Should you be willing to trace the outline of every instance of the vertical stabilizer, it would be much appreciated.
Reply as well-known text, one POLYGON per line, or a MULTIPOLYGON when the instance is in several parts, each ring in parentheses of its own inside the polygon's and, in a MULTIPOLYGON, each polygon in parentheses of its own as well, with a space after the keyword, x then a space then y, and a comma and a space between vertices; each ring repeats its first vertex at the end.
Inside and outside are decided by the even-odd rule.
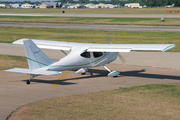
POLYGON ((24 40, 23 43, 24 41, 24 46, 26 53, 28 63, 29 67, 29 68, 32 72, 33 70, 47 66, 55 62, 55 61, 46 56, 42 51, 42 50, 37 47, 35 43, 31 40, 24 40))

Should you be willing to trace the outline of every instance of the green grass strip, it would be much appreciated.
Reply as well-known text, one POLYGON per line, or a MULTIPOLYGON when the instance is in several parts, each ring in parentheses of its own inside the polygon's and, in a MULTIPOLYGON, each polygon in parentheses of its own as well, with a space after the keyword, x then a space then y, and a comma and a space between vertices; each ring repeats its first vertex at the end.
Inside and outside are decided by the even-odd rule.
POLYGON ((112 17, 65 17, 47 16, 0 16, 0 21, 7 21, 24 22, 34 22, 51 23, 73 23, 90 24, 117 24, 134 25, 164 25, 175 26, 179 26, 180 24, 180 18, 164 18, 165 21, 161 21, 161 17, 157 18, 130 18, 112 17))
POLYGON ((180 32, 151 32, 131 31, 115 31, 97 30, 93 30, 73 29, 62 29, 42 28, 23 28, 5 27, 1 27, 0 32, 0 42, 3 43, 11 43, 19 39, 25 38, 32 39, 52 40, 55 41, 75 42, 84 43, 92 43, 109 44, 107 40, 108 36, 112 41, 114 44, 176 44, 176 47, 168 51, 180 51, 180 32))

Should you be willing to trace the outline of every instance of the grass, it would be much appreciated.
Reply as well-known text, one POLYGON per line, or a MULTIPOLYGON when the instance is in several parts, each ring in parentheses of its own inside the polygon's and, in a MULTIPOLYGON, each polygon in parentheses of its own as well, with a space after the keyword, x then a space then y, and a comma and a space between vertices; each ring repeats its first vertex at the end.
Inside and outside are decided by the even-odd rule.
POLYGON ((174 120, 178 120, 180 112, 180 83, 176 84, 163 84, 139 86, 127 88, 122 88, 113 90, 96 92, 83 94, 79 95, 75 95, 63 97, 54 98, 33 103, 22 107, 14 112, 10 118, 10 120, 14 118, 20 120, 46 120, 51 119, 55 120, 64 119, 74 119, 72 120, 80 119, 84 119, 88 120, 93 119, 102 119, 106 120, 111 119, 115 120, 116 119, 131 119, 136 120, 143 119, 148 120, 152 119, 165 120, 173 119, 174 120))
POLYGON ((27 68, 28 66, 27 62, 26 57, 15 56, 5 55, 0 55, 0 64, 1 62, 0 66, 0 70, 5 70, 13 68, 20 68, 18 67, 23 68, 27 68))
POLYGON ((176 12, 173 11, 175 10, 179 10, 180 8, 148 8, 138 9, 122 8, 116 8, 114 9, 0 9, 0 12, 3 13, 62 13, 62 11, 65 11, 65 14, 68 13, 86 14, 180 14, 176 12), (172 11, 171 13, 167 13, 167 11, 172 11))
POLYGON ((172 51, 180 51, 180 40, 179 42, 180 37, 180 33, 178 32, 149 32, 129 31, 115 31, 97 30, 69 29, 61 29, 41 28, 23 28, 5 27, 1 27, 0 32, 0 42, 3 43, 10 43, 14 41, 22 38, 39 39, 45 40, 64 41, 72 42, 89 43, 98 43, 107 44, 107 37, 110 37, 113 43, 120 44, 176 44, 176 48, 169 50, 172 51))
POLYGON ((0 21, 7 21, 24 22, 33 22, 50 23, 73 23, 90 24, 113 24, 130 25, 164 25, 175 26, 179 26, 180 24, 180 18, 165 18, 164 17, 165 21, 161 21, 161 18, 125 18, 107 17, 109 18, 103 17, 57 17, 39 16, 0 16, 0 21))

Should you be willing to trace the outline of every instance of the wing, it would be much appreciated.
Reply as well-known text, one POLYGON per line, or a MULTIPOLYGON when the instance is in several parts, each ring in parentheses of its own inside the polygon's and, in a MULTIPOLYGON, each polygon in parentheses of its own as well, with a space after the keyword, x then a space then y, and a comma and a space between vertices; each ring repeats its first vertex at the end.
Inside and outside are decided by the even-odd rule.
POLYGON ((177 45, 173 44, 104 44, 106 45, 100 44, 102 45, 97 45, 96 47, 96 45, 89 47, 87 51, 94 51, 98 52, 102 51, 107 52, 130 52, 132 50, 141 50, 156 51, 160 51, 164 52, 175 47, 177 45))
MULTIPOLYGON (((54 41, 44 40, 30 39, 40 48, 50 49, 59 50, 70 50, 74 48, 72 47, 84 47, 88 49, 84 49, 88 51, 99 52, 130 52, 132 50, 156 50, 161 51, 163 52, 173 48, 177 45, 173 44, 98 44, 82 43, 68 42, 54 41)), ((23 40, 28 40, 26 39, 21 39, 14 42, 12 43, 15 44, 23 44, 23 40)))

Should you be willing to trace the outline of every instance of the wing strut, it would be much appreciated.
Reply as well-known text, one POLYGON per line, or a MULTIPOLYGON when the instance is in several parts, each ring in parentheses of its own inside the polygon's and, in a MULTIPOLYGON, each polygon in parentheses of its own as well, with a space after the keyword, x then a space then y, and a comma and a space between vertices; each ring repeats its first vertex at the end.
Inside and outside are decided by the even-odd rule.
POLYGON ((62 49, 61 52, 62 52, 66 55, 68 54, 64 51, 62 49))
POLYGON ((112 71, 110 70, 109 70, 104 64, 103 66, 104 68, 110 72, 112 71))

